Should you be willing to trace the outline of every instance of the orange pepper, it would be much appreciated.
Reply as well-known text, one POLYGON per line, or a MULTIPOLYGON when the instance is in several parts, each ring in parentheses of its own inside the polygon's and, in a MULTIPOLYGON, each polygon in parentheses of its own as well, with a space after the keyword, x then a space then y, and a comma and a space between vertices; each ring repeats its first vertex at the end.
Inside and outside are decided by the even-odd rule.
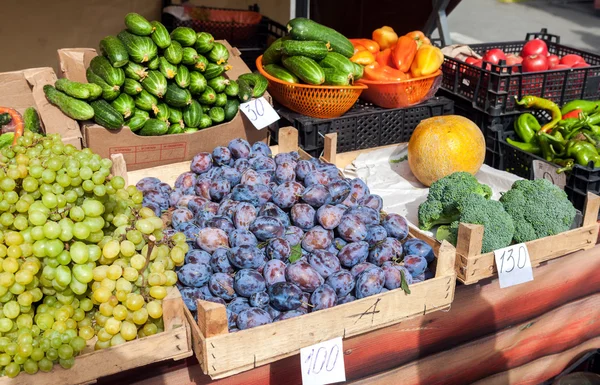
POLYGON ((375 55, 376 54, 380 51, 380 48, 378 43, 372 40, 368 39, 350 39, 350 41, 355 47, 358 45, 365 47, 368 51, 375 55))
POLYGON ((390 26, 384 26, 380 28, 373 31, 372 38, 376 42, 377 42, 381 50, 393 47, 396 43, 398 39, 398 35, 396 33, 390 26))
POLYGON ((420 77, 432 74, 440 68, 444 60, 444 55, 440 49, 431 45, 423 45, 418 50, 410 69, 413 77, 420 77))
POLYGON ((391 61, 392 55, 392 48, 388 48, 384 50, 379 52, 376 56, 376 60, 380 65, 384 66, 386 65, 391 66, 392 64, 392 59, 391 61))
POLYGON ((394 66, 398 69, 403 72, 408 72, 414 59, 417 52, 417 45, 416 41, 406 36, 401 36, 398 40, 392 51, 392 59, 394 66))
POLYGON ((403 72, 393 68, 389 66, 383 66, 376 62, 374 62, 369 65, 365 66, 364 71, 364 78, 368 80, 379 81, 398 81, 405 80, 409 78, 407 74, 403 72))
POLYGON ((350 61, 364 66, 372 63, 375 62, 375 56, 370 52, 366 50, 358 52, 355 55, 350 58, 350 61))
POLYGON ((358 54, 356 53, 363 51, 367 51, 367 50, 364 46, 357 44, 355 45, 354 46, 354 54, 358 54))
POLYGON ((413 31, 408 33, 404 36, 410 37, 417 42, 417 47, 419 48, 423 45, 429 45, 431 44, 430 39, 426 37, 422 31, 413 31))

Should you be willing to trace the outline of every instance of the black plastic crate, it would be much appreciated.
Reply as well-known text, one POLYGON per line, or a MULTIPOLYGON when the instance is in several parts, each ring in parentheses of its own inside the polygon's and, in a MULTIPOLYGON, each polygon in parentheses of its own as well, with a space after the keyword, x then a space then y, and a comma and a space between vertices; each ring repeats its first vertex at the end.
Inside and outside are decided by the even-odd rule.
MULTIPOLYGON (((570 365, 557 376, 544 382, 539 385, 550 385, 554 384, 557 380, 569 374, 577 372, 586 372, 600 374, 600 348, 595 350, 589 351, 580 356, 577 360, 570 365)), ((575 383, 586 383, 584 382, 572 382, 575 383)))
POLYGON ((504 42, 469 45, 471 48, 482 55, 491 48, 500 48, 506 53, 519 54, 523 46, 527 41, 537 38, 545 40, 548 46, 549 53, 561 56, 568 54, 577 54, 584 58, 590 67, 552 71, 525 73, 520 73, 520 65, 517 72, 510 66, 490 65, 489 69, 483 69, 466 63, 457 59, 446 57, 442 66, 443 76, 442 87, 453 95, 452 99, 461 98, 471 103, 474 108, 494 116, 499 116, 516 110, 515 96, 519 98, 526 95, 540 96, 551 100, 560 105, 575 99, 600 99, 600 55, 561 45, 559 36, 548 34, 545 28, 539 33, 528 33, 524 41, 504 42))
MULTIPOLYGON (((330 119, 321 119, 309 117, 291 111, 283 107, 278 108, 278 114, 299 131, 300 144, 305 151, 318 156, 324 148, 324 135, 333 132, 337 132, 337 149, 340 153, 404 142, 409 140, 414 130, 421 120, 435 116, 454 114, 454 102, 444 97, 435 97, 425 102, 411 107, 392 109, 385 109, 360 100, 346 113, 341 117, 330 119)), ((285 127, 285 121, 278 126, 285 127)), ((273 133, 276 139, 277 133, 275 129, 273 133)))

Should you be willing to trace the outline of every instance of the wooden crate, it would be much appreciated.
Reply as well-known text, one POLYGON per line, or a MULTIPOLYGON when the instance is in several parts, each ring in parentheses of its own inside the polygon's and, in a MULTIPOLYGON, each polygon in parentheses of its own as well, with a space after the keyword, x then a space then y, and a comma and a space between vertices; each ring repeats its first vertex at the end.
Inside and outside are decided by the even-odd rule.
POLYGON ((34 375, 29 375, 23 372, 15 378, 0 377, 0 385, 48 385, 52 384, 71 385, 88 384, 95 383, 98 378, 114 374, 154 363, 171 359, 179 360, 193 355, 190 328, 185 314, 186 308, 177 287, 172 287, 163 301, 163 318, 165 331, 157 334, 105 349, 94 351, 95 338, 91 340, 83 354, 75 358, 75 363, 71 369, 64 369, 55 364, 53 371, 47 373, 39 372, 34 375))
MULTIPOLYGON (((435 278, 409 286, 412 294, 408 295, 400 289, 391 291, 287 320, 229 334, 225 305, 198 300, 198 321, 194 320, 190 312, 184 309, 191 327, 193 347, 204 373, 215 379, 226 377, 297 354, 301 348, 337 337, 348 338, 436 311, 449 309, 454 297, 456 278, 454 270, 455 248, 447 242, 440 243, 432 242, 436 259, 432 265, 435 271, 435 278)), ((182 162, 167 166, 135 171, 127 173, 128 183, 132 184, 147 176, 154 176, 172 185, 179 174, 189 170, 189 162, 182 162)), ((272 147, 273 154, 297 150, 303 159, 311 156, 298 148, 298 132, 292 127, 279 130, 279 145, 272 147)), ((336 134, 328 134, 325 139, 324 159, 338 165, 336 161, 336 134)), ((362 151, 340 155, 341 162, 356 156, 362 151)), ((411 231, 408 236, 430 241, 418 232, 411 231)), ((124 169, 123 162, 116 156, 115 167, 124 169)), ((123 169, 117 175, 124 175, 123 169)))

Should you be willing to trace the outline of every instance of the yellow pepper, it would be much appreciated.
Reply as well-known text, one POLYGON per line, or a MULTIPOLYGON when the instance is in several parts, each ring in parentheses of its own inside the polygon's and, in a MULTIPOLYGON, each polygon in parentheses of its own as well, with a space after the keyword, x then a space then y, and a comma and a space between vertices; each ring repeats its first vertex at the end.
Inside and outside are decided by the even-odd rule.
POLYGON ((355 53, 350 59, 351 62, 365 66, 375 62, 375 57, 372 53, 367 50, 363 50, 365 51, 360 51, 355 53))
POLYGON ((422 45, 418 50, 412 63, 410 70, 413 77, 415 78, 429 75, 437 71, 441 66, 444 60, 444 56, 440 49, 431 45, 422 45))

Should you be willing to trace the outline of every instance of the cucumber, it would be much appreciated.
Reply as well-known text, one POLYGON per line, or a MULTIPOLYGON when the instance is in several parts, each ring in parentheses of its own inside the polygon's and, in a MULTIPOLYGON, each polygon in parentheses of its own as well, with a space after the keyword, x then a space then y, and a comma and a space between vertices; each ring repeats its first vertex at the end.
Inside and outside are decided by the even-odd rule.
POLYGON ((160 63, 160 58, 161 57, 157 56, 154 58, 149 62, 148 63, 148 69, 152 70, 156 70, 159 69, 160 63))
POLYGON ((179 134, 183 133, 183 128, 181 124, 179 123, 174 123, 176 124, 171 124, 168 129, 167 134, 179 134))
POLYGON ((144 36, 149 35, 153 32, 154 28, 148 20, 142 16, 136 13, 130 13, 125 16, 125 25, 127 26, 128 30, 137 35, 144 36))
POLYGON ((143 79, 147 76, 147 68, 139 64, 130 61, 127 65, 123 68, 126 76, 127 77, 137 81, 141 81, 143 79))
POLYGON ((171 45, 172 43, 169 33, 165 26, 161 22, 156 21, 149 22, 154 29, 151 35, 151 38, 156 45, 161 49, 165 49, 171 45))
POLYGON ((102 98, 109 101, 115 99, 120 93, 119 88, 115 89, 115 87, 109 85, 101 78, 93 72, 91 68, 86 69, 86 77, 88 81, 92 84, 98 85, 102 90, 102 98))
POLYGON ((325 76, 325 80, 324 84, 327 85, 344 86, 348 86, 350 83, 350 81, 353 77, 353 75, 336 69, 330 68, 325 68, 323 69, 325 76))
POLYGON ((43 88, 46 97, 50 103, 56 106, 66 115, 76 120, 87 120, 94 117, 94 110, 88 103, 71 97, 59 91, 54 87, 50 85, 45 85, 43 88))
POLYGON ((217 93, 215 100, 214 106, 220 107, 224 107, 226 105, 227 101, 227 95, 224 93, 217 93))
POLYGON ((130 60, 136 63, 143 63, 151 61, 157 54, 157 47, 154 43, 151 38, 144 36, 138 36, 122 30, 117 37, 122 41, 126 48, 130 58, 130 60))
POLYGON ((136 111, 130 119, 124 122, 124 125, 130 129, 131 131, 135 132, 142 128, 144 126, 146 122, 149 118, 149 116, 147 112, 142 110, 136 110, 136 111), (141 113, 145 113, 145 115, 143 114, 141 113))
POLYGON ((156 106, 158 102, 157 98, 144 89, 135 99, 135 104, 137 108, 146 111, 152 111, 156 106))
POLYGON ((109 35, 100 41, 100 50, 101 54, 107 57, 113 67, 117 68, 122 67, 129 62, 129 58, 127 50, 123 43, 115 36, 109 35))
POLYGON ((224 92, 225 88, 229 85, 229 80, 223 76, 222 77, 221 75, 216 77, 209 80, 208 81, 208 86, 214 89, 215 92, 219 93, 224 92))
POLYGON ((122 114, 125 119, 131 116, 135 111, 135 102, 133 98, 129 95, 125 93, 121 93, 116 99, 111 102, 111 106, 120 113, 122 114))
POLYGON ((226 87, 224 91, 226 95, 230 97, 234 97, 238 95, 239 90, 239 86, 235 80, 229 80, 229 84, 226 87))
POLYGON ((84 84, 88 89, 90 93, 90 95, 88 99, 90 101, 94 100, 98 98, 102 95, 103 91, 102 87, 94 83, 84 83, 84 84))
POLYGON ((328 44, 321 41, 304 41, 288 40, 283 42, 282 47, 282 54, 289 56, 305 56, 310 58, 314 60, 322 60, 326 56, 329 51, 328 44))
POLYGON ((186 65, 191 66, 192 66, 196 65, 199 55, 195 49, 191 47, 186 47, 182 49, 182 58, 181 62, 186 65))
POLYGON ((214 78, 224 73, 226 69, 226 65, 220 65, 213 63, 208 63, 204 72, 204 75, 207 80, 214 78))
POLYGON ((265 77, 258 73, 250 73, 248 74, 244 74, 239 76, 237 80, 242 79, 246 81, 252 88, 253 86, 253 91, 252 96, 256 98, 262 97, 265 92, 268 86, 268 81, 265 77))
POLYGON ((195 62, 194 68, 202 72, 204 72, 206 69, 209 63, 208 58, 207 60, 205 56, 199 55, 198 56, 196 59, 196 64, 195 62))
POLYGON ((75 98, 80 99, 86 100, 90 98, 90 90, 87 86, 87 84, 72 81, 65 78, 63 78, 56 81, 54 86, 57 90, 61 91, 70 96, 75 98))
POLYGON ((198 95, 202 93, 206 89, 207 85, 207 81, 204 76, 200 73, 196 71, 192 71, 190 74, 190 80, 189 89, 192 95, 198 95))
POLYGON ((196 132, 199 131, 198 128, 185 128, 183 132, 186 134, 191 134, 196 132))
POLYGON ((280 63, 282 55, 282 46, 285 41, 290 38, 287 36, 278 39, 273 42, 267 49, 264 53, 262 58, 262 62, 263 66, 271 64, 280 63))
POLYGON ((306 41, 321 41, 330 44, 332 51, 339 53, 348 58, 354 55, 354 48, 351 42, 345 36, 331 28, 325 26, 305 18, 296 18, 289 21, 287 25, 287 29, 292 39, 306 41))
POLYGON ((195 128, 200 124, 200 119, 202 115, 202 109, 200 105, 196 100, 192 100, 191 104, 184 108, 183 113, 183 119, 185 123, 186 127, 190 127, 195 128))
POLYGON ((143 127, 139 132, 140 135, 145 136, 156 136, 165 134, 168 130, 168 126, 166 122, 158 119, 150 119, 146 121, 143 127))
POLYGON ((238 97, 241 102, 245 102, 249 101, 252 97, 253 88, 252 88, 248 82, 242 79, 238 79, 237 81, 239 88, 238 97))
POLYGON ((182 123, 183 121, 183 113, 181 109, 174 107, 169 107, 170 111, 168 121, 172 124, 178 123, 182 123))
POLYGON ((364 72, 364 68, 362 65, 355 63, 353 63, 354 71, 352 72, 354 81, 355 80, 357 80, 363 77, 364 72))
POLYGON ((298 77, 283 67, 279 65, 275 64, 268 64, 262 68, 270 75, 280 80, 290 83, 299 83, 298 77))
POLYGON ((212 62, 217 64, 221 64, 226 63, 229 58, 229 52, 227 48, 221 43, 215 42, 213 47, 207 55, 207 59, 212 62))
POLYGON ((209 115, 205 114, 201 117, 200 123, 198 127, 200 129, 211 127, 213 123, 212 120, 209 115))
POLYGON ((198 99, 200 103, 204 104, 205 105, 211 105, 215 103, 216 99, 216 94, 214 90, 211 87, 207 86, 205 90, 200 96, 198 99))
POLYGON ((125 78, 125 74, 122 68, 114 68, 110 63, 107 58, 101 56, 97 56, 92 59, 90 63, 90 67, 94 73, 101 77, 105 82, 116 89, 120 87, 124 82, 125 78))
POLYGON ((224 109, 220 107, 212 107, 209 112, 208 114, 212 121, 212 122, 216 123, 220 123, 224 121, 225 119, 224 109))
POLYGON ((224 115, 225 121, 230 121, 236 116, 239 109, 239 105, 240 105, 239 101, 236 99, 228 99, 224 107, 223 106, 224 111, 224 115))
POLYGON ((153 111, 156 118, 157 119, 167 122, 169 121, 170 111, 170 109, 168 105, 164 103, 159 103, 153 111))
POLYGON ((163 57, 162 56, 159 60, 159 68, 164 77, 168 79, 173 79, 176 75, 178 70, 176 65, 172 64, 169 62, 163 57))
POLYGON ((10 114, 8 113, 0 113, 0 127, 9 123, 12 121, 12 118, 10 114))
POLYGON ((181 63, 183 56, 184 50, 179 42, 174 41, 164 50, 163 55, 166 60, 172 64, 177 65, 181 63))
POLYGON ((185 65, 181 65, 179 66, 178 66, 176 75, 174 79, 178 86, 182 88, 187 88, 190 84, 190 73, 188 69, 185 65))
POLYGON ((137 81, 129 78, 126 78, 123 87, 123 91, 127 94, 133 96, 138 95, 143 89, 142 85, 137 81))
POLYGON ((170 36, 172 40, 178 41, 181 45, 185 47, 190 47, 195 45, 196 39, 196 32, 192 28, 186 27, 177 27, 171 32, 170 36))
POLYGON ((25 130, 30 131, 34 133, 42 133, 41 124, 39 116, 35 108, 33 107, 29 107, 24 111, 23 118, 25 130))
POLYGON ((94 113, 94 121, 98 124, 108 129, 117 129, 121 128, 124 123, 122 114, 115 110, 109 103, 104 100, 98 100, 90 103, 94 113))
POLYGON ((165 100, 170 106, 177 107, 185 107, 191 103, 192 99, 190 92, 186 89, 181 88, 174 83, 168 84, 167 91, 165 96, 165 100))
POLYGON ((314 85, 321 85, 325 80, 325 76, 323 70, 316 61, 306 57, 300 56, 291 56, 283 59, 283 66, 306 83, 314 85))
POLYGON ((148 75, 145 79, 141 81, 143 88, 151 94, 161 99, 166 93, 167 89, 167 81, 165 77, 161 72, 154 70, 150 70, 148 75))
MULTIPOLYGON (((201 103, 203 113, 207 115, 210 110, 211 106, 209 105, 202 105, 201 103)), ((205 116, 204 114, 203 116, 205 116)))
POLYGON ((331 52, 326 55, 326 57, 319 62, 319 65, 324 68, 330 68, 337 69, 343 72, 348 73, 353 73, 355 70, 353 63, 349 59, 342 55, 336 52, 331 52))
POLYGON ((212 50, 214 45, 214 37, 210 33, 206 32, 201 32, 196 34, 196 41, 194 47, 198 53, 204 54, 212 50))

